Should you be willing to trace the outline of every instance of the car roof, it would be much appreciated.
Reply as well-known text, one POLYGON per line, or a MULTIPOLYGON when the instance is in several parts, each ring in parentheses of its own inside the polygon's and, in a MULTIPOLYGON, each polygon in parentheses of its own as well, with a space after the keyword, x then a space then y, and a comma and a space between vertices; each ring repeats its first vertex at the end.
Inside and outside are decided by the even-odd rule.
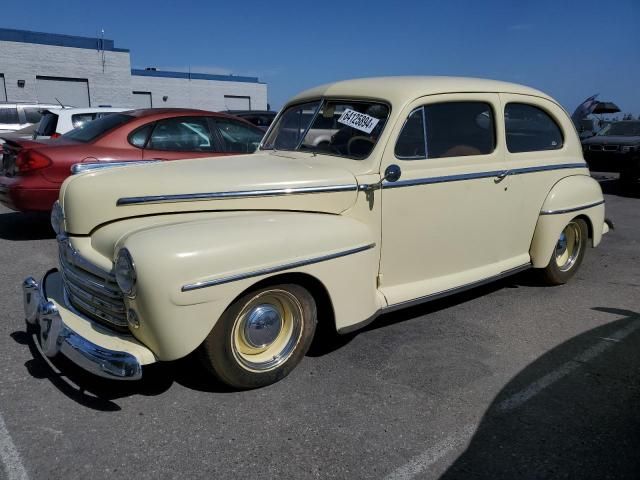
POLYGON ((57 109, 67 108, 69 107, 64 107, 58 104, 53 104, 22 102, 0 102, 0 106, 7 107, 5 106, 14 107, 20 106, 25 107, 36 107, 44 109, 54 108, 57 109))
MULTIPOLYGON (((71 107, 67 107, 63 109, 56 109, 55 114, 59 115, 62 113, 73 115, 74 114, 90 113, 109 112, 122 112, 130 109, 126 107, 71 107)), ((48 108, 44 110, 49 110, 48 108)))
POLYGON ((221 113, 225 113, 233 115, 274 115, 274 117, 277 113, 276 111, 266 110, 227 110, 221 113))
POLYGON ((156 117, 175 116, 215 116, 226 117, 227 115, 223 113, 197 109, 177 108, 148 108, 146 109, 139 109, 126 111, 127 114, 137 117, 151 117, 158 116, 156 117))
POLYGON ((328 96, 326 97, 372 98, 383 99, 394 103, 403 103, 422 96, 437 94, 454 93, 498 92, 532 95, 556 102, 543 92, 523 85, 500 81, 479 78, 438 76, 396 76, 394 77, 379 77, 345 80, 323 85, 301 92, 290 101, 294 102, 308 98, 328 96))

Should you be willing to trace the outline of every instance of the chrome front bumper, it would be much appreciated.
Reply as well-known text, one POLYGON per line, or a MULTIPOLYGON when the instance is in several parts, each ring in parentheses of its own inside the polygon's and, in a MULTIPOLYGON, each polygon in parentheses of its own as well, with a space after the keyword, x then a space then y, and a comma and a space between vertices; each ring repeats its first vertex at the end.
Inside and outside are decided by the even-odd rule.
MULTIPOLYGON (((58 293, 57 298, 47 297, 47 287, 51 284, 61 291, 61 282, 60 275, 56 268, 47 272, 39 284, 33 277, 26 278, 22 284, 24 301, 25 318, 28 324, 35 326, 38 330, 38 339, 44 354, 48 357, 53 357, 60 353, 77 365, 94 374, 105 378, 121 380, 139 380, 142 376, 142 363, 138 357, 129 352, 113 350, 95 343, 76 332, 63 320, 61 309, 66 310, 62 296, 58 293)), ((75 313, 66 312, 71 316, 75 313)))

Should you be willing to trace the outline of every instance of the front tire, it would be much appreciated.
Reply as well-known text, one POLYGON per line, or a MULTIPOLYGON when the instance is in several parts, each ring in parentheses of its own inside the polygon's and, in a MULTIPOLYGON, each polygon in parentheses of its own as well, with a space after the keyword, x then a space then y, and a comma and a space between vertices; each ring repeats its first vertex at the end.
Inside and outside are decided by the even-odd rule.
POLYGON ((261 387, 277 382, 289 374, 307 353, 313 339, 317 322, 317 309, 313 296, 301 286, 292 284, 281 284, 255 290, 242 296, 229 306, 200 347, 200 356, 206 368, 223 382, 235 388, 248 389, 261 387))
POLYGON ((586 223, 583 219, 575 218, 569 222, 562 231, 552 254, 548 265, 542 270, 542 277, 545 282, 550 285, 560 285, 566 283, 577 271, 584 258, 588 239, 588 228, 586 223))

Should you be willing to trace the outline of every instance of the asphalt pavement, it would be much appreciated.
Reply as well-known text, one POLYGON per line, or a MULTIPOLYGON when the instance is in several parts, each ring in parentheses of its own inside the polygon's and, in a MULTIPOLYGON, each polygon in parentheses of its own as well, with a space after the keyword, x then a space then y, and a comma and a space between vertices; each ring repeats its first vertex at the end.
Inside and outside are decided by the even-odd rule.
POLYGON ((640 478, 640 194, 622 193, 614 177, 598 175, 606 195, 606 210, 617 226, 596 249, 591 249, 573 281, 561 287, 542 287, 529 272, 449 298, 381 317, 366 329, 349 336, 329 338, 317 345, 286 380, 258 391, 235 392, 211 381, 193 358, 148 368, 142 381, 122 383, 92 377, 64 360, 45 361, 25 329, 20 284, 26 275, 40 274, 57 265, 55 241, 45 218, 0 211, 0 479, 65 479, 282 478, 391 479, 640 478))

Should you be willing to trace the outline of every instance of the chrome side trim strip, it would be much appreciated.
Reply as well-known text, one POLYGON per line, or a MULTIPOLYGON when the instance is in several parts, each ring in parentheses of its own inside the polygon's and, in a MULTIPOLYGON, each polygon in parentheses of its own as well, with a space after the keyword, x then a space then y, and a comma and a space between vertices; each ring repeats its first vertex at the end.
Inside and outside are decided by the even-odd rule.
POLYGON ((342 257, 354 254, 374 248, 376 246, 375 242, 367 245, 361 246, 335 253, 290 263, 278 266, 266 268, 245 273, 209 280, 202 281, 184 285, 181 289, 182 292, 190 291, 219 285, 250 278, 280 272, 342 257))
POLYGON ((496 177, 504 171, 499 169, 498 171, 492 171, 482 172, 463 174, 443 176, 423 178, 407 180, 401 180, 394 182, 384 183, 381 188, 388 189, 421 185, 460 181, 485 178, 496 177))
POLYGON ((73 164, 71 168, 71 174, 74 175, 86 172, 87 171, 99 170, 118 167, 127 166, 144 165, 148 164, 161 162, 161 160, 134 160, 130 161, 106 162, 82 163, 73 164))
POLYGON ((362 328, 374 321, 380 315, 432 301, 469 290, 501 279, 529 269, 531 266, 531 262, 523 265, 504 271, 496 275, 474 282, 457 287, 427 295, 416 299, 398 303, 384 307, 379 310, 373 315, 363 321, 353 325, 348 326, 338 330, 339 334, 347 334, 353 332, 362 328))
POLYGON ((586 209, 601 205, 605 203, 605 200, 600 201, 572 208, 555 210, 544 210, 539 213, 542 215, 552 215, 568 213, 586 209))
POLYGON ((505 173, 508 175, 516 175, 557 170, 579 168, 587 168, 587 163, 569 163, 565 164, 546 165, 531 167, 526 167, 510 170, 502 170, 453 175, 441 176, 407 180, 401 180, 394 182, 384 183, 382 188, 387 189, 439 183, 477 179, 495 177, 505 173))
POLYGON ((118 199, 116 205, 121 206, 143 204, 182 202, 222 199, 231 199, 290 195, 337 192, 354 191, 358 188, 356 184, 350 184, 346 185, 340 185, 309 187, 283 188, 277 189, 254 190, 221 192, 207 192, 187 194, 177 194, 150 196, 126 197, 118 199))

